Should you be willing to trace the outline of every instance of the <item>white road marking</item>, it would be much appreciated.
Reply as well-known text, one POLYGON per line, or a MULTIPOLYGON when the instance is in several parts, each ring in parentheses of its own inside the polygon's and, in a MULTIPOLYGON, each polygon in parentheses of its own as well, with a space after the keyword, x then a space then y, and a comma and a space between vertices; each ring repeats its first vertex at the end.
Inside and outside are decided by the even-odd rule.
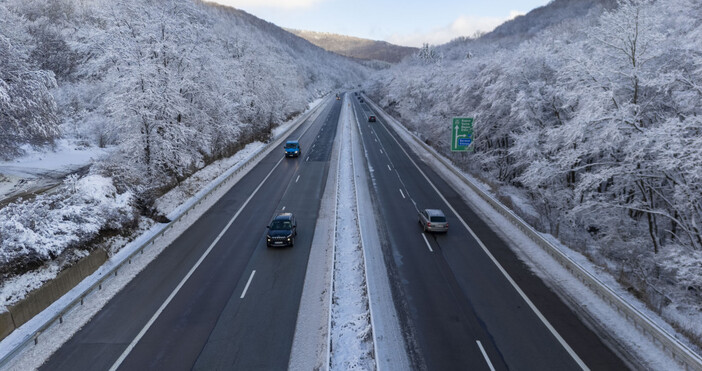
POLYGON ((309 155, 306 159, 306 162, 309 161, 309 155))
POLYGON ((433 249, 432 249, 428 240, 426 237, 425 233, 421 233, 422 237, 423 237, 426 244, 430 252, 433 252, 433 249))
POLYGON ((405 199, 406 198, 402 190, 403 189, 399 189, 400 192, 403 199, 405 199))
POLYGON ((590 370, 587 366, 561 336, 527 296, 502 266, 487 248, 477 235, 468 225, 465 221, 443 195, 434 184, 410 156, 405 149, 393 135, 388 130, 384 125, 383 128, 392 138, 410 161, 417 169, 452 212, 476 241, 484 252, 512 286, 549 331, 578 365, 583 370, 590 370))
POLYGON ((283 156, 278 162, 261 182, 226 225, 204 253, 168 297, 120 356, 111 367, 110 371, 116 371, 132 350, 174 298, 187 281, 210 253, 214 247, 230 227, 243 210, 262 186, 273 173, 284 158, 283 156))
POLYGON ((282 211, 284 211, 286 207, 287 206, 283 206, 281 210, 282 211))
POLYGON ((388 169, 388 170, 392 171, 391 167, 389 166, 391 165, 387 165, 388 169))
POLYGON ((479 340, 476 340, 477 344, 491 371, 495 371, 495 369, 492 364, 481 343, 479 340))
POLYGON ((300 177, 300 175, 298 175, 295 181, 295 183, 297 183, 300 177))
POLYGON ((249 287, 255 274, 256 270, 252 270, 252 272, 242 293, 240 297, 240 299, 242 299, 244 298, 249 287))
POLYGON ((383 150, 381 149, 380 148, 380 153, 383 154, 383 150))

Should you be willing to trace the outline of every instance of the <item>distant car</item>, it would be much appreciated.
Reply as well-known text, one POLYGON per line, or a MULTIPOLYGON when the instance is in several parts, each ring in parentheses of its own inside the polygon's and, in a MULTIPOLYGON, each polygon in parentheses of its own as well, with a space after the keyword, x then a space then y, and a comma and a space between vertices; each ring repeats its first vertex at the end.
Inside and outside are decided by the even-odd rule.
POLYGON ((296 222, 294 215, 288 212, 289 213, 281 213, 275 216, 267 228, 266 242, 268 247, 275 246, 294 246, 295 236, 297 235, 296 222))
POLYGON ((376 116, 372 115, 370 115, 368 119, 368 122, 376 122, 376 116))
POLYGON ((419 212, 419 223, 423 228, 424 232, 448 232, 448 223, 446 218, 442 210, 438 209, 424 209, 419 212))
POLYGON ((301 155, 301 150, 300 145, 298 141, 287 141, 283 148, 284 148, 286 158, 287 157, 297 157, 301 155))
POLYGON ((362 99, 358 100, 361 102, 359 103, 364 103, 364 100, 362 99))

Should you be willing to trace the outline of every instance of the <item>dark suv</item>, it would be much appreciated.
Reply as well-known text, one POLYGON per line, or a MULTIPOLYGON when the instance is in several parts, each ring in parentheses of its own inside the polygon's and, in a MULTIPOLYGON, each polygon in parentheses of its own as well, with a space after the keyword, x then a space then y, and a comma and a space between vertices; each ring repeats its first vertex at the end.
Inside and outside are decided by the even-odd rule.
POLYGON ((267 247, 275 246, 293 246, 296 234, 297 234, 295 216, 291 213, 280 213, 274 217, 269 226, 267 226, 268 230, 266 237, 267 247))

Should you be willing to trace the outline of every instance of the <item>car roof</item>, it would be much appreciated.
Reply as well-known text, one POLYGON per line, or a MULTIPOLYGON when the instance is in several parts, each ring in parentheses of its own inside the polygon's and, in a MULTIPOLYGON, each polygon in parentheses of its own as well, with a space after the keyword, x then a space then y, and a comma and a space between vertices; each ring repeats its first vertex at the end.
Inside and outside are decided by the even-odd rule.
POLYGON ((430 216, 445 216, 441 209, 425 209, 425 212, 430 216))
POLYGON ((280 213, 275 216, 274 220, 288 220, 292 219, 293 215, 292 213, 288 212, 284 213, 280 213))
POLYGON ((300 142, 296 141, 286 141, 286 144, 297 144, 300 142))

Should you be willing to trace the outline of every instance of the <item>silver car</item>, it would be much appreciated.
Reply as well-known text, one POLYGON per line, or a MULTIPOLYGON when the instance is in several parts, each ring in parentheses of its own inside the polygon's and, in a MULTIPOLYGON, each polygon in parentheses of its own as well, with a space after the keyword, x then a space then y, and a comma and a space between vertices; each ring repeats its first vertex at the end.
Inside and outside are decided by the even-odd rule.
POLYGON ((443 212, 439 209, 424 209, 419 212, 419 221, 420 225, 422 225, 424 232, 430 231, 431 232, 448 232, 448 223, 446 218, 443 212))

